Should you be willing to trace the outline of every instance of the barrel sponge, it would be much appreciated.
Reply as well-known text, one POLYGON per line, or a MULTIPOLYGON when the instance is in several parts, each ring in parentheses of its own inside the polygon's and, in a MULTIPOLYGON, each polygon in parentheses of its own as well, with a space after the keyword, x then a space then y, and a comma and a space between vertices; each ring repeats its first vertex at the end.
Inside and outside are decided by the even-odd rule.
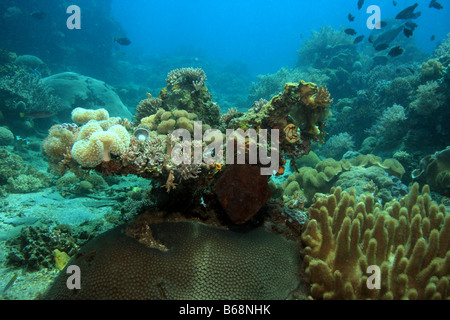
POLYGON ((175 127, 176 121, 173 119, 168 119, 170 120, 163 121, 158 125, 157 129, 158 133, 162 134, 166 134, 170 132, 175 127))
POLYGON ((100 121, 109 119, 109 114, 107 110, 103 108, 95 110, 91 109, 77 108, 72 111, 72 121, 76 123, 84 124, 92 120, 100 121))
POLYGON ((177 121, 177 128, 185 129, 189 131, 191 133, 193 133, 194 129, 192 121, 185 117, 179 117, 177 121))
POLYGON ((134 238, 125 233, 123 226, 106 232, 87 244, 69 261, 68 265, 76 265, 81 269, 83 282, 80 290, 69 290, 66 284, 67 278, 66 268, 62 270, 43 298, 60 300, 71 299, 85 300, 90 299, 158 299, 182 300, 203 299, 284 299, 299 286, 300 255, 297 245, 279 235, 268 232, 261 228, 237 232, 210 227, 200 223, 187 222, 148 224, 155 239, 166 248, 150 246, 139 234, 134 238))

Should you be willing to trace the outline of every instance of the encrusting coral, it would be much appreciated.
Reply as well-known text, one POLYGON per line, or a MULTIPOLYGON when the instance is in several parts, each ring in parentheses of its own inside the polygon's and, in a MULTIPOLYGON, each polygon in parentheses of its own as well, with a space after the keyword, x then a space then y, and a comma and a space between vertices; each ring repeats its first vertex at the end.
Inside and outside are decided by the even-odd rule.
POLYGON ((302 237, 305 245, 304 254, 304 264, 307 278, 311 284, 311 296, 316 299, 448 299, 450 291, 449 281, 450 267, 450 215, 446 214, 444 205, 439 206, 431 200, 428 187, 424 187, 420 195, 419 186, 416 182, 407 196, 397 201, 392 201, 383 207, 375 203, 372 196, 362 196, 357 199, 352 192, 348 193, 342 191, 339 187, 331 190, 332 195, 318 195, 309 211, 311 218, 302 237), (378 266, 380 271, 378 281, 380 289, 369 289, 368 283, 374 284, 371 278, 373 271, 369 271, 368 266, 378 266))

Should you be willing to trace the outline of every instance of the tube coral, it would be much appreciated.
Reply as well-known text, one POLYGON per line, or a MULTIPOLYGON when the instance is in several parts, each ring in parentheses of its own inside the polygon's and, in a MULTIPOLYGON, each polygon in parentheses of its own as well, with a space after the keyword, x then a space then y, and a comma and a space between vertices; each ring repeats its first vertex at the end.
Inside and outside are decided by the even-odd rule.
POLYGON ((419 195, 419 185, 415 183, 407 196, 398 201, 393 201, 385 205, 384 210, 380 205, 375 203, 372 196, 362 196, 358 199, 351 193, 342 192, 340 188, 332 189, 333 194, 318 196, 310 210, 311 218, 302 237, 306 247, 304 251, 306 274, 312 284, 311 291, 312 298, 323 299, 448 299, 449 295, 450 251, 449 253, 450 215, 445 215, 445 207, 432 202, 427 185, 419 195), (380 289, 368 289, 368 266, 378 266, 380 271, 380 289))

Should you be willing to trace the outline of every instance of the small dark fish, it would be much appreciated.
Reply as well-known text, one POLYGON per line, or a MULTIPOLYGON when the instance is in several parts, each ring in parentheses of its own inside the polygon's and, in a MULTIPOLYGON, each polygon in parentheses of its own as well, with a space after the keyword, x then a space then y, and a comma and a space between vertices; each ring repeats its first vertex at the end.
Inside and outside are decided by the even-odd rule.
POLYGON ((30 16, 35 19, 38 20, 42 20, 46 17, 46 13, 42 11, 35 11, 37 12, 30 13, 30 16))
POLYGON ((358 10, 360 10, 364 4, 364 0, 358 0, 358 10))
POLYGON ((389 44, 385 43, 383 43, 378 45, 375 48, 376 51, 381 51, 387 49, 389 46, 389 44))
POLYGON ((395 46, 397 47, 393 47, 389 52, 388 55, 392 57, 396 57, 400 55, 404 52, 404 49, 399 46, 395 46))
POLYGON ((348 15, 348 20, 351 22, 355 20, 355 16, 353 16, 350 12, 348 15))
POLYGON ((345 28, 344 32, 349 35, 354 35, 358 33, 354 30, 355 29, 350 28, 346 29, 345 28))
POLYGON ((386 65, 388 61, 388 58, 387 57, 383 55, 378 55, 380 56, 374 56, 373 61, 374 65, 386 65))
POLYGON ((354 40, 354 44, 358 44, 359 43, 364 39, 364 35, 363 35, 356 37, 354 40))
POLYGON ((368 39, 369 43, 373 43, 374 42, 374 38, 373 35, 370 35, 368 39))
POLYGON ((443 6, 435 0, 431 0, 430 5, 429 3, 429 8, 434 8, 439 10, 444 8, 443 7, 443 6))
POLYGON ((405 23, 405 26, 412 30, 413 32, 418 26, 419 25, 411 21, 407 21, 409 22, 405 23))
POLYGON ((413 35, 413 31, 412 29, 404 28, 404 30, 403 30, 406 37, 408 38, 412 36, 413 35))
POLYGON ((399 13, 395 18, 398 19, 405 20, 410 19, 414 19, 418 18, 421 14, 421 12, 418 12, 414 13, 414 10, 417 8, 418 4, 419 3, 415 3, 415 4, 411 6, 406 8, 399 13))
POLYGON ((381 21, 380 23, 380 27, 383 28, 387 26, 387 22, 385 21, 381 21))
POLYGON ((35 112, 26 112, 28 113, 22 112, 19 114, 21 118, 27 118, 38 119, 42 119, 51 117, 55 115, 56 114, 48 111, 37 111, 35 112))
POLYGON ((410 67, 407 67, 408 70, 413 74, 415 74, 415 70, 410 67))
POLYGON ((435 39, 435 35, 432 35, 431 37, 431 41, 434 41, 435 39))
POLYGON ((397 2, 394 0, 393 1, 393 5, 396 6, 397 6, 397 2))
POLYGON ((121 45, 126 46, 130 45, 131 44, 131 40, 125 37, 116 39, 114 39, 114 42, 116 42, 121 45))

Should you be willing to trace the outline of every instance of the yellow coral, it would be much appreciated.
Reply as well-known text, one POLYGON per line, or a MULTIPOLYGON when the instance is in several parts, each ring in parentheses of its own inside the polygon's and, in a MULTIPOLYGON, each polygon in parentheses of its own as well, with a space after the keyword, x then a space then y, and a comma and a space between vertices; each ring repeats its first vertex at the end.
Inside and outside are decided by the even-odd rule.
POLYGON ((398 201, 393 201, 387 204, 384 209, 380 205, 375 203, 372 196, 362 196, 358 199, 351 193, 342 192, 340 188, 333 190, 331 195, 318 196, 310 210, 311 219, 302 237, 305 244, 304 259, 306 274, 311 284, 311 294, 313 298, 322 299, 448 299, 450 291, 449 283, 450 263, 449 240, 450 232, 450 215, 445 215, 445 207, 432 202, 429 193, 429 188, 425 187, 420 196, 418 184, 414 184, 408 196, 398 201), (379 289, 369 289, 367 283, 369 275, 368 268, 371 264, 379 267, 381 284, 379 289))
POLYGON ((165 111, 167 112, 162 113, 160 117, 161 120, 164 121, 165 121, 171 118, 172 114, 170 111, 165 111))
POLYGON ((175 118, 179 118, 183 117, 187 118, 189 115, 189 113, 185 110, 174 110, 172 113, 175 118))
POLYGON ((84 124, 92 120, 100 121, 109 119, 109 114, 107 110, 103 108, 95 110, 90 109, 78 108, 77 108, 72 111, 72 121, 76 123, 84 124))
POLYGON ((193 124, 194 123, 187 118, 185 117, 181 117, 179 118, 178 118, 176 126, 178 127, 176 128, 180 128, 188 130, 191 133, 193 133, 194 129, 193 124))
POLYGON ((170 120, 163 121, 158 125, 157 129, 158 133, 162 134, 166 134, 170 132, 170 131, 174 129, 176 122, 174 119, 168 119, 170 120))

